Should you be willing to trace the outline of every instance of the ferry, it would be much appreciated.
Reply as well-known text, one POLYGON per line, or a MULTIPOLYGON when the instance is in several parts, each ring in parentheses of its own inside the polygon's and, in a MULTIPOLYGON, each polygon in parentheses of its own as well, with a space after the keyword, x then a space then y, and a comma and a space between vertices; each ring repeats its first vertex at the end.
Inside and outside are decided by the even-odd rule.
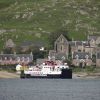
POLYGON ((36 66, 29 68, 26 70, 21 71, 20 78, 67 78, 71 79, 72 77, 72 71, 67 64, 67 63, 62 64, 58 64, 53 61, 45 61, 44 63, 38 66, 36 66))

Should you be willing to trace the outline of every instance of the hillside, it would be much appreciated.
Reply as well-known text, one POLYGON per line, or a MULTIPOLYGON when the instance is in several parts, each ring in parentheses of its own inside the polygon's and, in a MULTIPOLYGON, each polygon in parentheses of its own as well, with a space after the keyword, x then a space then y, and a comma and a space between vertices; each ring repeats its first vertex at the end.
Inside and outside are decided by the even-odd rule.
POLYGON ((0 0, 0 48, 2 48, 5 40, 9 38, 12 38, 14 42, 18 44, 25 40, 30 40, 35 41, 39 39, 47 42, 48 44, 48 35, 53 32, 53 33, 58 31, 61 30, 65 30, 68 32, 68 36, 71 40, 73 38, 75 39, 82 40, 86 39, 87 35, 90 34, 100 34, 100 0, 0 0))

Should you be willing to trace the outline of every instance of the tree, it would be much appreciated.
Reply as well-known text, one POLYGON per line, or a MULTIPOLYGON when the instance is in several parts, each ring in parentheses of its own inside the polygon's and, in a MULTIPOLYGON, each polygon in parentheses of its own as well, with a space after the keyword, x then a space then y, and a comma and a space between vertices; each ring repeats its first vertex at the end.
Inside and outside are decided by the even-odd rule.
POLYGON ((34 60, 35 60, 39 58, 45 58, 47 54, 48 53, 44 50, 45 51, 40 51, 38 47, 34 47, 32 51, 33 53, 34 58, 33 56, 34 60))
POLYGON ((5 49, 3 50, 5 54, 10 54, 14 53, 14 48, 9 48, 11 47, 7 48, 3 48, 5 49))

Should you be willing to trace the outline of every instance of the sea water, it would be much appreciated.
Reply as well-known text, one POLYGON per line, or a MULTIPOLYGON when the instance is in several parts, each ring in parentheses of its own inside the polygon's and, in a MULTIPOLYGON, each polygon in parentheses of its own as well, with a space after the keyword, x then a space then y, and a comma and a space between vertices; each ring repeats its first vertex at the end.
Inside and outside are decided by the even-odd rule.
POLYGON ((100 79, 0 79, 0 100, 100 100, 100 79))

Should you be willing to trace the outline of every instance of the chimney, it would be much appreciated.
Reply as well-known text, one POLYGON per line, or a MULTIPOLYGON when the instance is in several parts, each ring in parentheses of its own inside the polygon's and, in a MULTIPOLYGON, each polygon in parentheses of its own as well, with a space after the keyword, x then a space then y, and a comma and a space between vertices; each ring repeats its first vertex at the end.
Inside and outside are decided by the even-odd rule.
POLYGON ((73 51, 72 53, 72 60, 73 58, 73 51))
POLYGON ((74 38, 72 36, 72 41, 74 41, 74 38))
POLYGON ((33 53, 31 51, 30 55, 32 58, 33 61, 33 53))

